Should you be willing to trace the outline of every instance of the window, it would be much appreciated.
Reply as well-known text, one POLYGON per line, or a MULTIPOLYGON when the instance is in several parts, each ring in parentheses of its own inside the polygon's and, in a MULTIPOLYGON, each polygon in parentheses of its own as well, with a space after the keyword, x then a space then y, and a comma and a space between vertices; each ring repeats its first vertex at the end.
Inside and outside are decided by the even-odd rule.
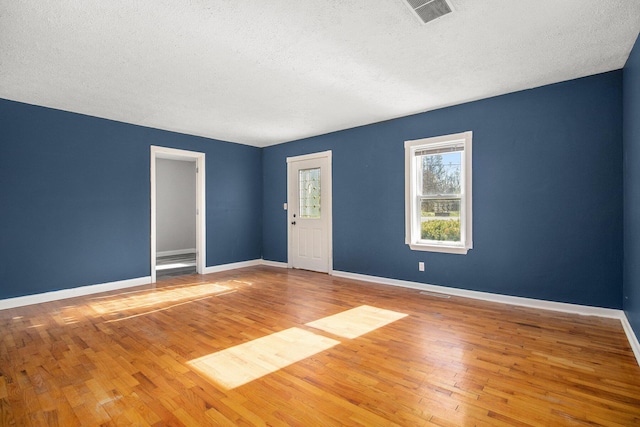
POLYGON ((461 254, 466 254, 472 245, 472 131, 458 134, 410 141, 405 142, 406 243, 414 250, 430 251, 461 254))

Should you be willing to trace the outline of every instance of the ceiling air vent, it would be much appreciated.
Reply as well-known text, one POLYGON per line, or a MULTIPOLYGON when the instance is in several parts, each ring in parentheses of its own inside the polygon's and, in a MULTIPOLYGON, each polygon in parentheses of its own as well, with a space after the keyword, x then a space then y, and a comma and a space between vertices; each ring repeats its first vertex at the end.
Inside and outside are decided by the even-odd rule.
POLYGON ((447 0, 403 0, 407 5, 423 24, 427 23, 451 12, 453 9, 447 0))

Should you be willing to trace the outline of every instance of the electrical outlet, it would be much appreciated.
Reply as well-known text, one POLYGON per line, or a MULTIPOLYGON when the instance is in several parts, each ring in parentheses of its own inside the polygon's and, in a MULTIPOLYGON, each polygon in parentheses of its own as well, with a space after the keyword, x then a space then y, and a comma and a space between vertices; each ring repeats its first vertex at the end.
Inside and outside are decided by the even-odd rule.
POLYGON ((419 271, 425 271, 425 263, 423 262, 419 262, 419 271))

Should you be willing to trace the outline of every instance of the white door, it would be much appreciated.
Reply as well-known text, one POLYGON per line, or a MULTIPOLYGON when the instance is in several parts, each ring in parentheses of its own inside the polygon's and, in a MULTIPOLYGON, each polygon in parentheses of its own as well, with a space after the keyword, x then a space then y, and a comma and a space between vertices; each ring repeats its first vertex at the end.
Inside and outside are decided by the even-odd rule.
POLYGON ((322 272, 332 272, 332 241, 331 164, 331 151, 309 155, 287 158, 288 170, 288 238, 289 242, 288 259, 289 267, 322 272))

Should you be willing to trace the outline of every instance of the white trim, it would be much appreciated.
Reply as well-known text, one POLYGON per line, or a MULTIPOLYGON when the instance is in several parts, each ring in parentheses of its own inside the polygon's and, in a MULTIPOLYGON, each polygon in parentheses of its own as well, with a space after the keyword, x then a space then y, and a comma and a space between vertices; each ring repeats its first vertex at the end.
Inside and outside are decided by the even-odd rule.
POLYGON ((620 319, 627 338, 635 356, 638 365, 640 365, 640 343, 638 340, 638 338, 634 332, 628 319, 625 313, 620 319))
POLYGON ((156 282, 156 262, 157 254, 156 247, 157 243, 156 232, 156 191, 156 155, 154 146, 151 146, 150 153, 150 275, 152 284, 156 282))
POLYGON ((260 265, 269 266, 271 267, 286 268, 284 269, 288 268, 288 264, 284 262, 280 262, 272 261, 261 259, 260 261, 260 265))
POLYGON ((54 301, 105 292, 144 285, 151 283, 151 276, 135 278, 100 284, 90 285, 73 288, 17 297, 0 300, 0 310, 54 301))
POLYGON ((156 255, 158 257, 165 256, 180 255, 185 254, 196 253, 196 248, 187 248, 189 249, 184 249, 165 251, 157 252, 156 255))
MULTIPOLYGON (((327 184, 323 189, 323 193, 327 197, 323 197, 327 204, 327 209, 328 213, 327 218, 327 246, 328 268, 327 272, 330 276, 333 271, 333 243, 332 196, 332 150, 319 152, 303 155, 288 157, 286 158, 287 166, 287 203, 290 207, 289 199, 291 195, 290 180, 290 173, 291 163, 302 161, 321 159, 326 157, 328 164, 328 174, 326 174, 327 184)), ((288 256, 287 267, 290 268, 292 267, 289 256, 292 252, 293 239, 290 230, 289 224, 293 219, 290 215, 291 210, 287 209, 287 226, 288 256)))
POLYGON ((156 282, 156 244, 157 240, 156 229, 157 224, 156 219, 156 159, 160 158, 165 159, 187 161, 195 161, 196 165, 196 208, 197 212, 196 221, 196 272, 199 274, 205 274, 206 266, 206 162, 205 153, 177 149, 152 145, 150 148, 150 176, 151 224, 150 236, 151 254, 151 281, 156 282))
POLYGON ((394 279, 372 276, 334 270, 333 276, 380 284, 409 288, 486 301, 546 310, 583 315, 619 319, 637 362, 640 367, 640 344, 623 310, 564 303, 521 297, 510 296, 448 287, 394 279))
MULTIPOLYGON (((338 277, 374 283, 422 290, 487 301, 539 309, 591 316, 595 316, 619 319, 639 366, 640 364, 640 343, 632 328, 624 311, 620 310, 549 301, 481 292, 386 278, 333 270, 332 275, 338 277)), ((0 310, 14 308, 82 296, 139 286, 152 283, 151 276, 137 278, 60 290, 0 300, 0 310)), ((283 268, 288 268, 287 263, 258 259, 207 267, 203 274, 207 274, 260 265, 283 268)))
MULTIPOLYGON (((73 288, 35 294, 4 299, 0 299, 0 310, 13 308, 77 297, 144 285, 152 283, 151 276, 136 278, 99 284, 89 285, 73 288)), ((231 270, 239 268, 262 265, 287 268, 286 263, 258 259, 247 261, 227 264, 210 267, 205 267, 205 274, 231 270)))
POLYGON ((437 252, 441 253, 462 254, 467 254, 469 249, 465 247, 461 247, 442 245, 437 245, 417 244, 409 243, 410 250, 420 251, 437 252))
POLYGON ((221 272, 236 269, 254 266, 258 266, 262 264, 262 259, 256 259, 252 260, 232 263, 213 266, 206 267, 203 274, 207 274, 221 272))
POLYGON ((613 309, 550 301, 521 297, 510 296, 485 292, 468 290, 401 280, 365 275, 354 273, 338 271, 334 271, 334 276, 375 283, 402 287, 416 289, 462 297, 540 309, 591 316, 596 316, 610 318, 620 319, 622 315, 622 310, 613 309))
POLYGON ((319 152, 303 155, 289 157, 285 158, 287 163, 295 162, 299 161, 312 160, 320 158, 327 157, 331 158, 332 156, 332 150, 328 150, 323 152, 319 152))

